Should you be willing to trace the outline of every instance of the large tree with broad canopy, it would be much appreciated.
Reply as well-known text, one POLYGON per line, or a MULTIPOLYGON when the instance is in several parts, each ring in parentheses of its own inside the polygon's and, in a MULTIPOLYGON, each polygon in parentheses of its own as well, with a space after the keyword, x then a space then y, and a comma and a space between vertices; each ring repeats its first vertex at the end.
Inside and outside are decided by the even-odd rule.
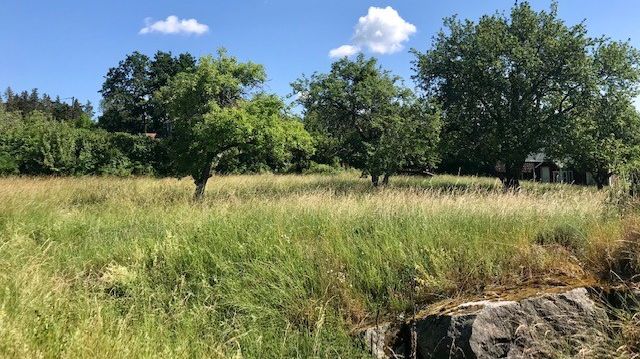
POLYGON ((168 110, 171 122, 171 128, 168 140, 169 149, 174 167, 178 175, 188 175, 192 177, 196 186, 194 198, 198 200, 202 199, 208 179, 212 176, 218 162, 222 157, 234 153, 250 152, 258 156, 274 157, 284 160, 291 157, 293 152, 312 152, 311 138, 301 123, 284 115, 282 101, 274 96, 252 91, 264 82, 266 77, 264 68, 260 65, 249 62, 240 62, 234 57, 228 55, 225 50, 220 50, 217 57, 207 56, 200 58, 194 71, 179 73, 174 77, 160 90, 159 97, 168 110))
POLYGON ((591 50, 596 42, 588 35, 583 23, 568 27, 558 16, 556 3, 547 11, 535 11, 528 2, 520 2, 512 8, 509 16, 499 13, 482 17, 476 22, 469 20, 461 21, 454 17, 445 20, 445 28, 435 38, 431 49, 423 53, 414 50, 415 79, 426 93, 440 101, 443 113, 443 147, 446 155, 471 160, 491 166, 498 165, 504 169, 500 174, 506 187, 518 187, 521 169, 528 155, 547 150, 554 145, 571 126, 571 117, 581 110, 590 93, 591 50))

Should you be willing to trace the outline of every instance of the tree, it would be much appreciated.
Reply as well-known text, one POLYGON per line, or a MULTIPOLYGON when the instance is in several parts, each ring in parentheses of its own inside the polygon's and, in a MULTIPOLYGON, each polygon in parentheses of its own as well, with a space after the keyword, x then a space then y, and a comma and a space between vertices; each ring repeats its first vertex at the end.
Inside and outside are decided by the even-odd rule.
POLYGON ((298 103, 304 107, 305 124, 310 132, 317 135, 325 151, 332 154, 324 156, 329 158, 334 154, 347 164, 361 170, 371 176, 373 185, 378 186, 380 176, 384 176, 383 183, 400 168, 410 163, 415 166, 432 166, 435 162, 435 149, 438 137, 439 117, 433 108, 419 103, 411 91, 399 84, 399 78, 379 67, 375 58, 367 59, 361 54, 353 61, 345 57, 333 63, 329 74, 315 74, 308 78, 302 78, 291 85, 298 96, 298 103))
POLYGON ((217 171, 229 173, 234 172, 255 172, 268 171, 283 172, 300 171, 308 166, 307 162, 314 149, 312 138, 305 129, 301 121, 288 113, 282 99, 274 95, 259 93, 246 104, 246 109, 249 113, 258 118, 254 123, 253 139, 249 142, 235 148, 221 157, 217 167, 217 171))
POLYGON ((62 101, 58 95, 55 101, 52 101, 50 96, 46 93, 40 96, 38 90, 34 88, 31 92, 23 91, 17 96, 10 87, 6 89, 5 94, 6 101, 5 108, 7 112, 19 113, 24 119, 34 112, 38 111, 46 115, 50 115, 54 120, 62 122, 67 121, 82 125, 79 127, 89 127, 93 125, 91 118, 93 115, 93 110, 89 102, 83 107, 78 100, 73 97, 70 104, 62 101))
POLYGON ((102 104, 103 114, 99 120, 100 126, 110 131, 116 131, 132 133, 155 132, 166 135, 166 126, 167 116, 166 111, 155 98, 155 93, 163 86, 167 84, 170 78, 183 71, 192 71, 195 66, 195 59, 189 54, 181 54, 175 59, 170 52, 158 51, 152 59, 145 55, 138 52, 130 54, 116 67, 109 69, 100 92, 103 97, 102 104))
POLYGON ((14 101, 15 97, 15 93, 11 87, 7 87, 5 90, 4 94, 5 104, 7 107, 11 105, 12 101, 14 101))
POLYGON ((558 16, 556 3, 552 4, 550 11, 535 12, 527 1, 513 6, 509 17, 499 14, 484 16, 476 23, 470 20, 460 21, 454 17, 445 20, 445 28, 435 37, 432 49, 423 53, 413 50, 416 57, 414 61, 415 79, 427 95, 435 97, 442 106, 443 116, 443 134, 445 155, 467 159, 493 166, 500 164, 504 166, 503 182, 506 187, 518 187, 521 169, 528 155, 542 151, 553 145, 553 141, 565 131, 570 124, 569 118, 578 110, 588 92, 589 59, 588 52, 594 41, 587 36, 584 24, 568 27, 558 16))
POLYGON ((638 81, 640 77, 640 53, 629 44, 621 42, 609 42, 603 39, 593 53, 592 64, 590 94, 582 112, 573 118, 573 123, 568 134, 568 139, 555 149, 575 167, 591 173, 600 190, 619 166, 623 166, 637 156, 640 139, 640 118, 633 104, 634 99, 638 94, 638 81))
POLYGON ((280 109, 283 104, 274 97, 260 94, 250 97, 250 92, 265 81, 266 76, 263 66, 251 62, 243 63, 228 55, 224 50, 220 50, 217 57, 207 56, 200 58, 194 72, 183 72, 173 77, 159 93, 159 98, 166 107, 172 122, 172 130, 168 139, 170 153, 177 175, 191 175, 196 186, 194 198, 198 200, 202 199, 207 182, 216 168, 220 159, 233 153, 243 153, 249 151, 264 153, 277 153, 286 152, 291 146, 296 147, 296 142, 307 142, 310 146, 311 140, 306 133, 300 132, 301 124, 296 125, 281 116, 280 109))
POLYGON ((145 55, 136 51, 129 55, 116 67, 109 69, 104 82, 100 91, 103 97, 102 104, 103 114, 99 120, 100 126, 110 131, 117 131, 133 133, 146 132, 148 119, 147 106, 149 91, 149 75, 148 71, 150 59, 145 55))
MULTIPOLYGON (((390 175, 402 169, 425 170, 434 166, 439 160, 439 155, 437 150, 440 138, 441 125, 439 112, 436 106, 425 100, 410 99, 408 103, 404 103, 397 113, 385 119, 384 129, 380 138, 369 153, 369 172, 373 176, 377 173, 384 174, 383 184, 388 184, 390 175)), ((376 185, 375 179, 372 184, 376 185)))

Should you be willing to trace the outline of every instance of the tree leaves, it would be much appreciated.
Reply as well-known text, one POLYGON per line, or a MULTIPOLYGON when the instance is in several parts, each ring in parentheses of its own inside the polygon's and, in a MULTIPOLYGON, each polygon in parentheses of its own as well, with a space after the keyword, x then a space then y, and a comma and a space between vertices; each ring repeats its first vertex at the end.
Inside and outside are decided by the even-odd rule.
POLYGON ((275 167, 293 158, 295 150, 299 156, 312 152, 312 142, 310 137, 300 124, 295 123, 284 114, 284 105, 280 99, 275 96, 259 93, 250 97, 251 91, 264 82, 266 75, 262 66, 248 62, 243 64, 223 51, 219 51, 217 57, 205 56, 199 60, 194 72, 185 72, 178 74, 164 87, 158 92, 158 96, 166 107, 171 118, 172 129, 169 139, 173 163, 179 175, 191 175, 197 185, 196 198, 202 196, 206 182, 221 161, 230 161, 243 155, 251 154, 253 163, 267 162, 275 167))
POLYGON ((445 156, 452 156, 492 166, 499 162, 505 163, 508 172, 518 172, 528 155, 548 148, 567 126, 570 116, 583 101, 589 76, 589 48, 593 43, 582 23, 569 28, 558 16, 554 5, 550 11, 535 12, 526 1, 514 6, 509 17, 499 14, 484 16, 476 23, 469 20, 462 22, 454 18, 445 21, 446 31, 441 31, 434 41, 432 49, 424 53, 413 51, 416 57, 414 62, 415 78, 426 93, 435 97, 442 106, 444 123, 443 134, 445 156))
POLYGON ((354 61, 344 58, 334 62, 328 74, 315 74, 309 78, 302 78, 292 84, 295 93, 299 94, 298 103, 304 107, 305 125, 321 142, 321 147, 325 153, 320 156, 326 158, 335 155, 344 163, 359 169, 375 177, 382 175, 391 175, 410 162, 417 167, 432 167, 436 161, 435 153, 439 126, 439 118, 433 109, 427 110, 429 102, 419 102, 411 91, 399 84, 399 78, 379 67, 375 58, 367 59, 361 54, 354 61))

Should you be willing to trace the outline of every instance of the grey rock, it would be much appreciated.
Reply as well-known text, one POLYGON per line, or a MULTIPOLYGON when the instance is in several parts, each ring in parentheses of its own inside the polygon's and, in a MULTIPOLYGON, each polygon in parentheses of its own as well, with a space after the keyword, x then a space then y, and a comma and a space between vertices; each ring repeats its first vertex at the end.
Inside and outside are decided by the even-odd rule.
POLYGON ((374 358, 381 359, 388 358, 389 347, 388 342, 392 334, 390 332, 391 323, 384 323, 377 326, 364 329, 361 333, 362 339, 367 349, 372 355, 374 358))
POLYGON ((560 353, 569 357, 588 357, 589 348, 606 339, 609 326, 609 321, 605 307, 592 297, 586 288, 578 288, 561 293, 551 293, 515 301, 485 301, 464 303, 442 314, 433 314, 404 323, 400 328, 393 330, 393 325, 387 323, 364 331, 365 346, 377 358, 548 358, 555 357, 560 353))

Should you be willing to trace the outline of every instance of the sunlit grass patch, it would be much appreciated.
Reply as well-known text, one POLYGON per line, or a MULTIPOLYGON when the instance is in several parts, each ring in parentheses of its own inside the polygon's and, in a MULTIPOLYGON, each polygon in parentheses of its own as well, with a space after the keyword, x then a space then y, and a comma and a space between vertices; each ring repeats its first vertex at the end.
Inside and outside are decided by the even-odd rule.
POLYGON ((214 177, 210 182, 204 202, 195 204, 191 201, 193 183, 189 180, 138 178, 0 178, 0 352, 4 356, 65 356, 202 357, 296 357, 355 357, 365 355, 349 334, 353 328, 381 317, 391 317, 448 297, 481 294, 486 288, 511 287, 548 279, 575 281, 593 277, 604 249, 611 247, 624 226, 617 212, 606 205, 606 194, 584 187, 526 184, 520 192, 505 193, 494 179, 450 176, 393 178, 389 188, 374 189, 367 180, 350 173, 336 175, 278 176, 274 175, 214 177), (573 232, 580 233, 580 240, 563 242, 573 232))

